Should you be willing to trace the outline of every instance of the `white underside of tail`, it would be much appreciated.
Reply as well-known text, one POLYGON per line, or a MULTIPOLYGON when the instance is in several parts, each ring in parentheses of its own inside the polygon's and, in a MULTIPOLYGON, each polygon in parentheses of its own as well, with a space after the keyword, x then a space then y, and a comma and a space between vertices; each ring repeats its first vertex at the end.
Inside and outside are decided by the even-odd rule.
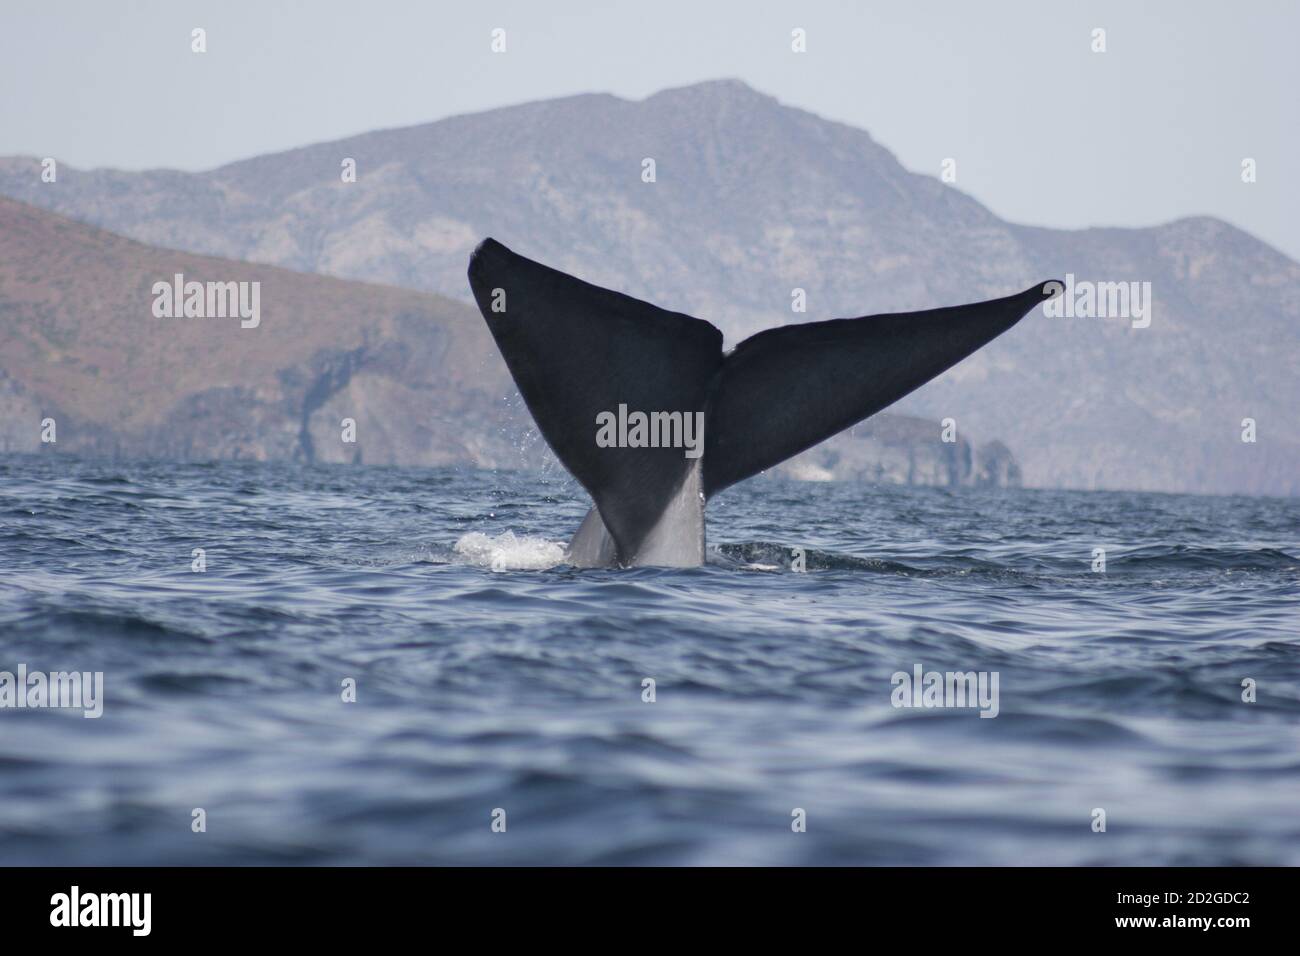
MULTIPOLYGON (((676 493, 644 540, 629 564, 635 566, 695 567, 704 564, 705 545, 704 500, 701 489, 701 460, 696 460, 676 493)), ((612 567, 618 565, 615 545, 596 508, 592 507, 569 546, 568 562, 577 567, 612 567)))

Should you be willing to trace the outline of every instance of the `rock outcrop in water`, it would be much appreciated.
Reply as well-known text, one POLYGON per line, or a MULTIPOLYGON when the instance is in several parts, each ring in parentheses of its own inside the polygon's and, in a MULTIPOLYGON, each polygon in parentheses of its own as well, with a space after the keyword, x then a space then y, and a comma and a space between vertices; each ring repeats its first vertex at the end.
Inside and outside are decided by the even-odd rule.
POLYGON ((1008 447, 998 440, 977 446, 958 434, 952 442, 944 441, 942 424, 910 416, 885 414, 874 417, 771 470, 773 475, 811 481, 856 481, 917 486, 968 487, 1018 487, 1021 483, 1020 469, 1008 447))
MULTIPOLYGON (((552 462, 476 309, 438 296, 155 248, 0 197, 0 451, 67 451, 95 455, 191 460, 244 459, 427 465, 470 464, 482 467, 536 467, 552 462), (171 282, 176 273, 196 282, 259 282, 261 315, 256 328, 242 328, 239 317, 161 318, 153 314, 154 282, 171 282), (56 442, 41 443, 41 421, 53 418, 56 442), (344 441, 345 419, 354 423, 355 441, 344 441)), ((896 480, 893 465, 874 469, 848 433, 825 443, 829 450, 845 445, 859 469, 838 477, 896 480)), ((883 457, 909 453, 924 463, 937 423, 916 423, 911 453, 896 441, 876 449, 883 457)), ((926 463, 918 471, 924 484, 936 472, 926 463)), ((891 429, 886 414, 872 428, 891 429)))
POLYGON ((1144 229, 1053 230, 1009 224, 954 187, 909 171, 865 132, 788 107, 733 80, 669 90, 635 103, 606 95, 576 96, 373 133, 259 157, 201 173, 60 169, 58 184, 42 184, 34 156, 0 160, 0 192, 156 244, 467 298, 464 263, 477 240, 490 233, 524 254, 592 281, 713 321, 731 341, 781 322, 927 308, 1004 295, 1050 275, 1099 282, 1150 282, 1154 302, 1151 326, 1136 329, 1125 318, 1033 318, 902 402, 898 410, 930 419, 955 418, 961 433, 1013 440, 1028 485, 1300 494, 1300 446, 1293 413, 1300 404, 1300 264, 1225 222, 1198 216, 1144 229), (357 159, 358 182, 339 182, 340 158, 357 159), (809 311, 792 315, 791 293, 805 289, 809 311), (641 161, 656 158, 656 182, 641 182, 641 161), (1257 421, 1257 443, 1240 441, 1245 418, 1257 421))

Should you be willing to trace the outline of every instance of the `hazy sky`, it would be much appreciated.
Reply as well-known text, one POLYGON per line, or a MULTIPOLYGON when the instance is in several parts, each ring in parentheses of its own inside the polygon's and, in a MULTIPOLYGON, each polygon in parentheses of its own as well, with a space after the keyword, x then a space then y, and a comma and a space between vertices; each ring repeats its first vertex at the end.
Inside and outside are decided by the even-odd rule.
POLYGON ((706 79, 737 77, 785 102, 866 129, 912 170, 937 175, 944 158, 957 159, 957 185, 1011 221, 1054 226, 1147 225, 1194 213, 1222 216, 1300 259, 1300 193, 1295 182, 1300 145, 1300 3, 1293 0, 1072 2, 713 2, 706 0, 469 2, 96 0, 85 2, 3 0, 0 10, 0 154, 52 155, 76 166, 211 168, 231 160, 384 127, 406 125, 533 99, 600 90, 631 98, 706 79), (190 30, 207 29, 208 53, 190 52, 190 30), (791 29, 807 30, 807 53, 791 53, 791 29), (490 32, 505 28, 508 53, 490 52, 490 32), (1256 159, 1258 182, 1242 184, 1241 161, 1256 159), (1091 52, 1092 30, 1105 28, 1107 52, 1091 52))

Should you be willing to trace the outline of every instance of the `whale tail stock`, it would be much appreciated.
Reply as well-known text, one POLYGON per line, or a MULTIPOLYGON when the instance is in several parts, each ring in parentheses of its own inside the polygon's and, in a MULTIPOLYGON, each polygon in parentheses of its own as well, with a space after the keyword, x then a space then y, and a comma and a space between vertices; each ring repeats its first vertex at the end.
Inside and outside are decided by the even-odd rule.
POLYGON ((518 255, 489 237, 480 244, 470 259, 469 280, 476 302, 541 433, 560 460, 591 495, 595 505, 570 546, 570 561, 581 566, 649 564, 696 565, 704 559, 704 500, 723 489, 798 454, 897 401, 1011 327, 1034 307, 1059 292, 1059 283, 1042 283, 1010 297, 954 307, 784 326, 755 334, 724 355, 721 332, 708 322, 593 285, 518 255), (597 442, 598 416, 615 414, 621 407, 646 413, 701 414, 704 427, 702 456, 689 458, 682 447, 603 447, 597 442))

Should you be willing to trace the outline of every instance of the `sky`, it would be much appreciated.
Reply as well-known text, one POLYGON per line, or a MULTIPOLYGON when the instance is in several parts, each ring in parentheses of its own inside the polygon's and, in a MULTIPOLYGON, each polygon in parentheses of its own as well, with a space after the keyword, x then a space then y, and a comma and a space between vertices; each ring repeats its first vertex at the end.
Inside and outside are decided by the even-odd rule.
POLYGON ((1145 226, 1202 213, 1226 219, 1300 260, 1300 106, 1300 2, 1293 0, 1094 2, 1090 0, 913 0, 907 3, 554 0, 519 2, 192 0, 4 0, 0 8, 0 155, 52 156, 76 167, 208 169, 238 159, 373 130, 581 92, 607 92, 637 100, 659 90, 711 79, 738 78, 788 104, 865 129, 913 171, 939 176, 944 159, 956 159, 957 186, 1009 221, 1054 227, 1145 226), (191 30, 206 30, 207 53, 191 52, 191 30), (492 30, 505 29, 506 53, 492 53, 492 30), (805 30, 806 53, 791 51, 791 32, 805 30), (1242 182, 1242 161, 1255 160, 1256 182, 1242 182), (1105 52, 1092 51, 1098 28, 1105 31, 1105 52))

